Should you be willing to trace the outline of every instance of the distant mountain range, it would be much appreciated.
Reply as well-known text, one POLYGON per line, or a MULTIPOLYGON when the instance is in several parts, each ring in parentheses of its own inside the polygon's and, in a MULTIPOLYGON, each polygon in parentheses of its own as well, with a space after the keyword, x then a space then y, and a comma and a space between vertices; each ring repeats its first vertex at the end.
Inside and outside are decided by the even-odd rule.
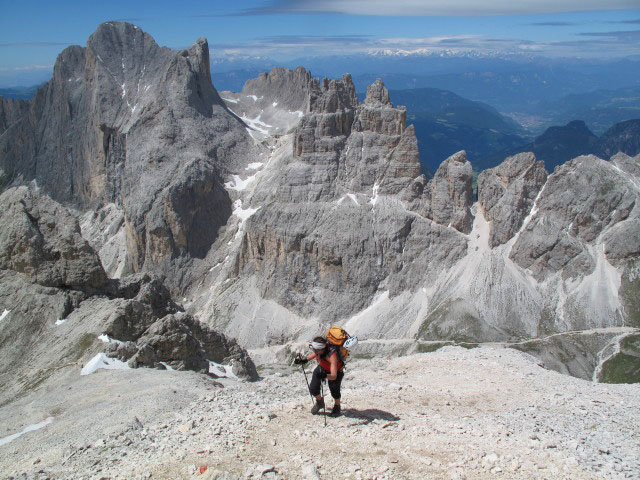
POLYGON ((0 88, 0 96, 5 98, 18 99, 28 99, 34 96, 37 91, 43 84, 36 85, 27 87, 5 88, 0 88))
POLYGON ((407 122, 414 125, 419 146, 421 164, 425 173, 434 173, 444 159, 461 150, 466 150, 468 159, 475 165, 479 161, 500 151, 516 148, 529 142, 531 138, 519 124, 511 119, 502 115, 491 106, 478 101, 472 101, 445 90, 429 88, 407 90, 390 91, 390 99, 397 105, 407 106, 407 122))
POLYGON ((519 147, 504 151, 486 159, 481 166, 476 164, 476 168, 483 169, 492 167, 502 162, 506 156, 510 156, 523 152, 533 152, 538 160, 544 161, 546 169, 551 172, 558 166, 569 160, 581 155, 594 154, 605 160, 619 152, 634 156, 640 154, 640 118, 617 123, 611 127, 599 137, 589 130, 584 121, 579 120, 571 121, 567 125, 550 127, 532 142, 519 147))
POLYGON ((583 119, 590 130, 599 135, 603 133, 613 124, 632 119, 640 118, 640 87, 630 87, 612 90, 598 90, 591 92, 579 94, 572 94, 557 100, 541 102, 534 110, 540 117, 547 118, 546 126, 555 125, 563 125, 575 119, 583 119))
MULTIPOLYGON (((257 72, 267 70, 276 64, 291 68, 302 65, 316 75, 336 78, 347 72, 352 74, 357 91, 362 92, 379 76, 390 89, 439 88, 449 90, 463 97, 488 103, 502 112, 508 112, 538 115, 537 106, 543 102, 555 101, 572 94, 580 94, 601 89, 611 90, 630 87, 640 87, 640 59, 633 57, 611 60, 553 59, 523 55, 507 55, 501 54, 479 55, 473 52, 456 52, 404 54, 400 52, 378 52, 377 54, 322 57, 306 57, 284 62, 277 62, 262 58, 246 58, 220 59, 215 61, 212 71, 214 85, 221 90, 240 90, 242 79, 253 78, 257 72)), ((535 124, 540 125, 549 119, 544 118, 535 124)))

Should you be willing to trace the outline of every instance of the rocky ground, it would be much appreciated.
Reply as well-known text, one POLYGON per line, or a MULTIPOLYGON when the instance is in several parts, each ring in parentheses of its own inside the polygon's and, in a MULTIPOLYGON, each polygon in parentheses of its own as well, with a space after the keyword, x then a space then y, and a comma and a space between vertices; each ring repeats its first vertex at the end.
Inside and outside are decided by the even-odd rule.
POLYGON ((326 419, 310 415, 311 402, 301 370, 285 365, 271 365, 262 369, 262 380, 253 384, 222 378, 219 383, 196 373, 142 369, 123 371, 102 370, 85 377, 70 371, 71 386, 44 388, 0 409, 0 436, 4 438, 53 416, 51 423, 3 445, 0 438, 0 469, 3 478, 222 478, 393 479, 400 478, 540 478, 590 479, 595 478, 638 478, 640 467, 640 413, 637 408, 640 386, 597 384, 542 369, 530 355, 508 349, 446 347, 438 351, 397 358, 356 359, 349 364, 343 385, 343 417, 326 419))

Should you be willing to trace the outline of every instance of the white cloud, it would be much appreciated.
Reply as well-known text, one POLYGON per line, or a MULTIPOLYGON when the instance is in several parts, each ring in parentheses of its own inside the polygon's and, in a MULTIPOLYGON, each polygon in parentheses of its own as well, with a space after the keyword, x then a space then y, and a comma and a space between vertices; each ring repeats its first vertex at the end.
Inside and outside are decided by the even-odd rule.
POLYGON ((303 0, 277 0, 264 7, 247 10, 244 14, 313 13, 339 13, 357 15, 403 16, 469 16, 514 15, 571 12, 607 10, 632 9, 638 8, 638 0, 523 0, 519 1, 507 0, 396 0, 392 2, 385 0, 316 0, 312 2, 303 0))
POLYGON ((32 65, 28 65, 15 67, 7 68, 0 67, 0 72, 4 73, 5 72, 13 72, 36 71, 48 71, 53 70, 53 65, 39 65, 36 64, 32 65))

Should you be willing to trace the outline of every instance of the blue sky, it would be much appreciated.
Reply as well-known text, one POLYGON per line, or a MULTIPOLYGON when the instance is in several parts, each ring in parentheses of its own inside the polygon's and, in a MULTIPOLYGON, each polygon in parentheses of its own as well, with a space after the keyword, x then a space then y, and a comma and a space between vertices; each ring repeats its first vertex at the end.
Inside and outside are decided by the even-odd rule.
POLYGON ((124 20, 138 25, 153 36, 159 44, 178 49, 190 45, 201 35, 208 38, 214 58, 235 55, 260 56, 283 60, 308 55, 326 55, 383 50, 424 51, 443 49, 531 53, 548 56, 577 56, 602 57, 640 55, 640 0, 392 0, 322 0, 220 1, 111 0, 107 2, 83 1, 0 1, 0 73, 35 69, 50 70, 58 53, 70 44, 83 45, 99 23, 110 20, 124 20))

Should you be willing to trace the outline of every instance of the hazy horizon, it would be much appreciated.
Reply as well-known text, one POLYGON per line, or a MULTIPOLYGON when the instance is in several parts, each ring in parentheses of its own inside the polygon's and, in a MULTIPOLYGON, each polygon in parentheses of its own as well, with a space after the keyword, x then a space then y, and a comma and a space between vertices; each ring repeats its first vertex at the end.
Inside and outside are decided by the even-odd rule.
POLYGON ((323 0, 311 2, 300 0, 245 1, 239 4, 194 2, 126 2, 117 0, 106 6, 72 0, 63 7, 43 1, 4 2, 0 33, 0 87, 25 86, 28 78, 46 80, 59 53, 69 45, 83 45, 100 23, 111 20, 120 20, 135 24, 153 36, 160 45, 176 49, 191 45, 199 36, 208 38, 213 61, 221 61, 255 56, 283 63, 300 57, 326 57, 379 52, 410 54, 414 53, 467 52, 482 55, 531 55, 554 58, 602 59, 640 55, 640 11, 635 0, 542 2, 532 1, 520 2, 464 0, 453 5, 441 1, 425 3, 417 0, 399 0, 392 2, 377 0, 323 0), (10 85, 10 78, 24 79, 15 85, 10 85))

